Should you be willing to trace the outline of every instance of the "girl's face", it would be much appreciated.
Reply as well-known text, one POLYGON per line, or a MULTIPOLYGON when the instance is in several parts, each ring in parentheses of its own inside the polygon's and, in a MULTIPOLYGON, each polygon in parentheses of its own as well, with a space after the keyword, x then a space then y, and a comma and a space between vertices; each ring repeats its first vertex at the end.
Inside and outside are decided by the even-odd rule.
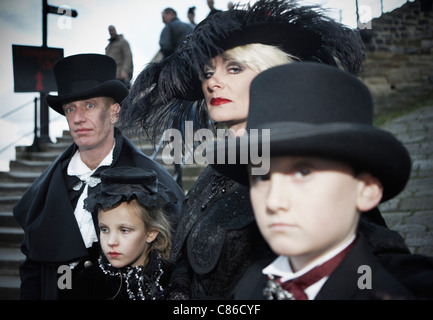
POLYGON ((366 183, 363 177, 354 176, 353 169, 344 163, 319 158, 285 156, 272 158, 269 174, 264 176, 252 176, 250 194, 255 215, 260 231, 273 250, 280 255, 289 256, 293 269, 298 270, 348 240, 355 232, 359 217, 359 211, 366 209, 366 205, 376 205, 369 203, 365 205, 364 195, 367 189, 375 186, 366 183))
POLYGON ((146 249, 148 244, 152 242, 159 233, 155 230, 147 230, 144 223, 134 208, 129 203, 123 202, 120 205, 112 209, 105 211, 100 210, 99 215, 100 239, 101 246, 104 254, 112 265, 117 268, 121 268, 127 266, 137 266, 144 265, 147 253, 146 249))
POLYGON ((202 87, 210 116, 215 122, 222 122, 227 124, 235 133, 240 129, 245 129, 249 108, 249 88, 252 81, 258 73, 249 68, 245 63, 235 60, 225 60, 220 55, 212 59, 212 67, 205 67, 205 76, 202 83, 202 87))

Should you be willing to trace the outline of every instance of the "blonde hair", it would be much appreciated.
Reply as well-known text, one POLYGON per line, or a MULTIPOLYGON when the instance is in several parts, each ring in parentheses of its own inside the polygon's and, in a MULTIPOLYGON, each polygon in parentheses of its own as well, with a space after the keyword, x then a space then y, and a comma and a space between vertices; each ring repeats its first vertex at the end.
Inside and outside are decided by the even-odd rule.
MULTIPOLYGON (((153 250, 159 250, 163 258, 168 260, 169 258, 171 247, 171 225, 163 209, 156 207, 147 207, 143 206, 139 203, 137 199, 133 199, 127 203, 130 207, 130 212, 135 214, 142 220, 147 231, 154 230, 158 231, 158 234, 154 240, 147 246, 146 251, 146 258, 144 264, 145 267, 148 262, 148 257, 149 253, 153 250)), ((109 208, 101 209, 103 211, 107 211, 121 204, 119 203, 114 206, 109 208)))
POLYGON ((227 50, 221 55, 223 59, 243 61, 246 65, 254 71, 259 73, 272 67, 293 62, 300 60, 298 58, 285 52, 276 46, 260 44, 260 43, 249 44, 240 46, 227 50))

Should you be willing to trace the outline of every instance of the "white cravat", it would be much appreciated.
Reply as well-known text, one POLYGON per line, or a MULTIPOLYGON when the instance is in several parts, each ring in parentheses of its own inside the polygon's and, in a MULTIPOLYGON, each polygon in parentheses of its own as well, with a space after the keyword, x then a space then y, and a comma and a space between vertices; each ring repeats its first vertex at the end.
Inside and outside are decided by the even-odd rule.
POLYGON ((72 157, 67 169, 68 176, 77 176, 80 180, 80 182, 72 188, 77 191, 81 189, 84 182, 85 186, 78 200, 74 213, 76 219, 86 248, 92 247, 93 243, 98 241, 98 240, 91 213, 84 208, 84 201, 87 197, 88 193, 88 186, 94 187, 101 182, 100 178, 92 177, 90 176, 101 166, 107 166, 112 165, 114 145, 112 149, 109 153, 93 171, 81 160, 79 149, 72 157))

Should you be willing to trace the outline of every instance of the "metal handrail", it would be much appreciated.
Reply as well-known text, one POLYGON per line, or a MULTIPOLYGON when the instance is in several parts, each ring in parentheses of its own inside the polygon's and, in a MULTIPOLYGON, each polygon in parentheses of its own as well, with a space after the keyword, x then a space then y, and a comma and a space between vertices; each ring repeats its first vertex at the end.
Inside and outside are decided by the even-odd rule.
MULTIPOLYGON (((19 110, 23 108, 33 102, 34 103, 36 104, 40 99, 41 98, 35 97, 34 99, 28 102, 27 102, 20 106, 0 116, 0 120, 19 110)), ((18 139, 11 143, 10 143, 1 149, 0 150, 0 154, 4 152, 11 147, 12 147, 19 141, 23 138, 28 136, 33 133, 34 134, 36 134, 35 130, 37 129, 35 126, 35 129, 22 135, 18 139)), ((57 121, 61 116, 59 116, 54 119, 50 119, 49 122, 57 121)))
MULTIPOLYGON (((31 103, 35 102, 34 101, 34 99, 31 100, 16 108, 12 110, 7 112, 4 114, 0 116, 0 119, 2 119, 8 116, 25 107, 31 103)), ((35 98, 38 100, 39 100, 39 98, 35 98)))

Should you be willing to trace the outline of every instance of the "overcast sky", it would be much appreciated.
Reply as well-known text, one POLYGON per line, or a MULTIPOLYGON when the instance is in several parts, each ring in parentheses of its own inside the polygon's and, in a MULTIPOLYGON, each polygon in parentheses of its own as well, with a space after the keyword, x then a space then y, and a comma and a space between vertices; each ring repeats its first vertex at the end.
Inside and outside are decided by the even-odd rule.
MULTIPOLYGON (((130 44, 133 53, 134 75, 135 77, 157 52, 160 33, 164 26, 161 19, 161 11, 168 6, 176 10, 180 19, 186 22, 188 7, 196 6, 196 19, 197 23, 206 17, 209 11, 206 0, 62 0, 49 0, 48 3, 53 6, 71 8, 78 12, 78 17, 69 19, 53 14, 48 14, 48 47, 64 48, 64 56, 82 53, 104 53, 109 35, 107 29, 110 24, 115 25, 118 33, 123 35, 130 44)), ((0 48, 0 119, 0 171, 8 171, 10 159, 15 159, 15 148, 10 144, 29 145, 33 142, 33 128, 34 114, 32 101, 35 97, 39 97, 39 93, 14 93, 12 57, 12 44, 35 46, 42 46, 42 0, 0 0, 0 35, 2 44, 0 48), (3 115, 20 106, 25 106, 7 117, 3 115)), ((334 19, 352 27, 356 27, 355 0, 313 0, 301 2, 321 4, 329 9, 329 13, 334 19)), ((66 120, 55 112, 50 110, 50 135, 53 142, 67 127, 66 120)), ((359 0, 359 5, 364 12, 371 10, 371 17, 380 16, 380 0, 359 0)), ((385 12, 402 5, 406 0, 382 0, 385 12)), ((228 0, 215 0, 215 7, 226 11, 228 0)), ((249 1, 239 1, 244 4, 249 1)))

